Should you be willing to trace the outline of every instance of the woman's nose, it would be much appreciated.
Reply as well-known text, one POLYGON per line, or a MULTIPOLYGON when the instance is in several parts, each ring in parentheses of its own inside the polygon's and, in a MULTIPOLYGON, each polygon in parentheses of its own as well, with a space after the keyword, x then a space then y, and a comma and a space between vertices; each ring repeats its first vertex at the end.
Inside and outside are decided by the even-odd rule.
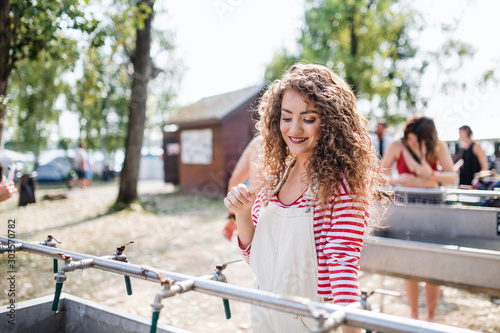
POLYGON ((302 131, 302 125, 300 121, 298 120, 294 120, 292 123, 291 128, 291 132, 294 133, 301 133, 302 131))

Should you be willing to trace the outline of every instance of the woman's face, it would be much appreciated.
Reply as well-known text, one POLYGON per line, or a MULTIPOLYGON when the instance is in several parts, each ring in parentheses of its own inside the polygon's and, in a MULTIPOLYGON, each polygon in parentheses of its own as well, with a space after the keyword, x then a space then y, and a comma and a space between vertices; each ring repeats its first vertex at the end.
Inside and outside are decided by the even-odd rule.
POLYGON ((418 138, 416 134, 412 133, 408 133, 407 138, 407 143, 408 145, 413 147, 418 145, 418 138))
POLYGON ((459 139, 462 141, 467 141, 469 137, 468 133, 467 131, 463 129, 459 129, 459 139))
POLYGON ((282 136, 290 151, 298 157, 306 157, 310 156, 320 137, 321 130, 320 125, 319 111, 315 110, 315 105, 309 101, 305 101, 300 93, 292 89, 289 89, 285 91, 282 101, 280 128, 282 136))

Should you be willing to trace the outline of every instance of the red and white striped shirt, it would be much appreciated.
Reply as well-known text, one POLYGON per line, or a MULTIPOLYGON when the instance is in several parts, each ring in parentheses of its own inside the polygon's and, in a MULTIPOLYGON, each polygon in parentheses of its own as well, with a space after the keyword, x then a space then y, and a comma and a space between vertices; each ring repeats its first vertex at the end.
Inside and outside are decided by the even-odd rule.
MULTIPOLYGON (((369 213, 369 206, 367 201, 355 202, 349 194, 350 190, 346 180, 344 179, 338 191, 339 195, 332 197, 327 204, 320 204, 303 195, 290 205, 283 205, 275 194, 268 202, 284 207, 304 208, 311 206, 314 210, 313 216, 314 220, 314 233, 318 263, 318 296, 324 298, 333 298, 335 304, 346 305, 353 302, 359 301, 359 284, 357 275, 359 267, 360 252, 363 246, 363 234, 368 223, 369 213)), ((255 229, 263 202, 264 191, 261 190, 252 209, 252 218, 255 229)), ((245 261, 250 264, 251 243, 246 249, 241 249, 245 261)))

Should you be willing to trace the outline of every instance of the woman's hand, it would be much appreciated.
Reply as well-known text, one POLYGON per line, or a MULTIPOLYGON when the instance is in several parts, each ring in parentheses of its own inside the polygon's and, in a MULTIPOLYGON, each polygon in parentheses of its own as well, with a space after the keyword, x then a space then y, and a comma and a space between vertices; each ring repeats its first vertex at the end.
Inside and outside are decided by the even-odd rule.
POLYGON ((237 215, 243 213, 241 212, 250 211, 256 198, 255 194, 251 194, 248 189, 244 184, 240 184, 231 189, 228 193, 224 201, 225 206, 231 211, 232 211, 237 215))
POLYGON ((239 246, 243 249, 247 248, 253 239, 254 231, 255 231, 253 226, 251 212, 252 207, 256 198, 256 195, 251 193, 244 184, 240 184, 231 189, 224 201, 225 206, 231 211, 235 213, 238 233, 239 246))
POLYGON ((233 218, 229 218, 224 228, 222 233, 224 237, 230 241, 231 241, 233 235, 236 231, 237 230, 237 226, 236 222, 233 218))
POLYGON ((413 174, 403 173, 396 179, 394 179, 393 184, 395 185, 399 185, 405 187, 415 187, 413 186, 414 182, 415 177, 416 178, 413 174))
POLYGON ((419 178, 428 179, 432 177, 434 171, 426 159, 426 152, 427 154, 425 143, 422 143, 420 150, 415 153, 420 157, 420 163, 417 162, 410 153, 407 148, 403 148, 403 156, 408 167, 410 171, 414 172, 419 178))
POLYGON ((1 181, 0 184, 0 202, 3 201, 4 201, 12 197, 14 192, 18 191, 17 190, 14 183, 12 182, 6 183, 5 181, 1 181))

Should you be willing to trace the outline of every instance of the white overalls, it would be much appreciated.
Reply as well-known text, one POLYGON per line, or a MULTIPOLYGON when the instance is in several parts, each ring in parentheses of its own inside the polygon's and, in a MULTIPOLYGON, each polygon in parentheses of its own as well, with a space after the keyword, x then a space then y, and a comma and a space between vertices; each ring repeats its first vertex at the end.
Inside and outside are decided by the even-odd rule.
MULTIPOLYGON (((258 221, 252 243, 250 258, 250 265, 257 278, 253 286, 257 289, 285 295, 306 297, 312 300, 320 301, 317 295, 318 275, 318 267, 314 234, 313 208, 295 208, 291 207, 283 208, 271 202, 266 206, 261 207, 258 221)), ((256 333, 270 332, 274 333, 281 332, 291 333, 296 332, 309 332, 310 328, 316 326, 316 322, 312 318, 299 316, 252 305, 251 312, 252 331, 256 333)), ((308 189, 304 195, 310 195, 308 189)))

